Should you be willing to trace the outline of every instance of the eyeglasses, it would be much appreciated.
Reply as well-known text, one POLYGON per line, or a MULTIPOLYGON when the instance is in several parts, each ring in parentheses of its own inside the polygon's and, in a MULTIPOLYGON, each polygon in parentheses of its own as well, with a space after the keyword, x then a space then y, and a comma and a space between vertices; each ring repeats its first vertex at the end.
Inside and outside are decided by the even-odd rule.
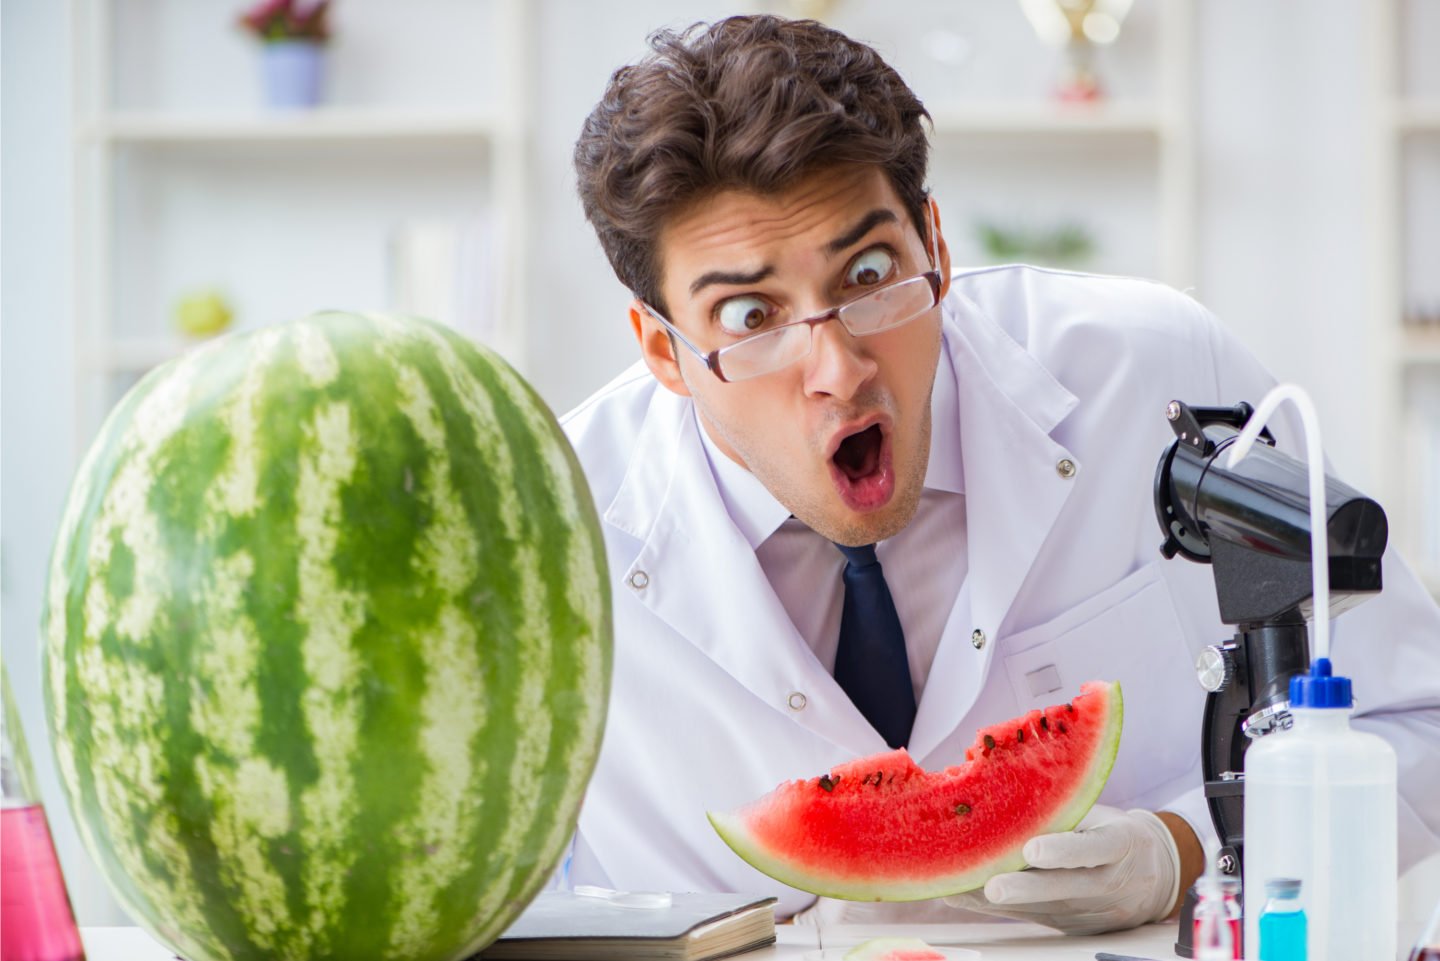
MULTIPOLYGON (((642 300, 641 306, 702 361, 717 378, 728 383, 756 377, 778 370, 808 355, 813 347, 813 328, 834 318, 853 336, 862 337, 897 328, 927 313, 938 304, 942 282, 940 270, 932 269, 919 275, 869 291, 850 301, 812 317, 785 322, 767 331, 752 335, 730 345, 707 353, 690 342, 669 320, 642 300)), ((933 214, 930 219, 931 261, 934 268, 939 267, 938 244, 933 214)))

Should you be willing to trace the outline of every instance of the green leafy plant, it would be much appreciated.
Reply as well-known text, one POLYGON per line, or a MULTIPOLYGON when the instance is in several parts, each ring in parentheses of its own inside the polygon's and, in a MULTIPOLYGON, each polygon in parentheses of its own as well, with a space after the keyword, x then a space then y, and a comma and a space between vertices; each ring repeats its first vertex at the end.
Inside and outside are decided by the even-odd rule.
POLYGON ((976 228, 982 247, 989 258, 999 262, 1034 262, 1052 264, 1076 264, 1084 261, 1094 254, 1095 244, 1088 231, 1080 225, 1069 224, 1047 231, 1006 228, 990 223, 980 222, 976 228))
POLYGON ((327 18, 330 0, 317 0, 311 3, 304 3, 299 0, 263 0, 239 16, 239 25, 263 41, 303 40, 315 43, 325 43, 331 37, 327 18))

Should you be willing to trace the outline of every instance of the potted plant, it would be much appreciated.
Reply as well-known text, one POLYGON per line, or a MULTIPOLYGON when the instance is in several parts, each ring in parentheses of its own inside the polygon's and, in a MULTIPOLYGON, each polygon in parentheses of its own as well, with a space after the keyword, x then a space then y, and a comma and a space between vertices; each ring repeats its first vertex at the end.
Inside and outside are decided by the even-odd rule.
POLYGON ((312 107, 320 102, 323 86, 324 48, 331 35, 327 19, 329 0, 262 0, 239 16, 239 25, 262 41, 262 65, 266 103, 272 107, 284 109, 312 107))

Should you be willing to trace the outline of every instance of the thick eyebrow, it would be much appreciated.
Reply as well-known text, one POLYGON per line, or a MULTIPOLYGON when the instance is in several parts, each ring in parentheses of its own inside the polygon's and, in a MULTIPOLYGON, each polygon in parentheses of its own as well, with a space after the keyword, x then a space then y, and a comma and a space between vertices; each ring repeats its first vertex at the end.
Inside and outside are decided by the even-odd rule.
POLYGON ((827 253, 836 254, 853 245, 877 226, 882 224, 898 222, 898 217, 893 211, 883 208, 877 208, 869 212, 853 227, 844 234, 829 242, 826 246, 827 253))
MULTIPOLYGON (((830 254, 840 253, 854 244, 879 225, 898 222, 898 216, 887 208, 877 208, 869 212, 845 233, 826 244, 826 252, 830 254)), ((775 273, 774 265, 767 265, 749 273, 713 271, 703 274, 690 285, 689 292, 693 296, 706 286, 717 284, 741 286, 757 283, 775 273)))
POLYGON ((774 265, 768 265, 750 273, 738 273, 719 271, 713 271, 705 273, 691 284, 689 289, 692 296, 708 285, 716 284, 737 285, 747 285, 756 283, 775 273, 774 265))

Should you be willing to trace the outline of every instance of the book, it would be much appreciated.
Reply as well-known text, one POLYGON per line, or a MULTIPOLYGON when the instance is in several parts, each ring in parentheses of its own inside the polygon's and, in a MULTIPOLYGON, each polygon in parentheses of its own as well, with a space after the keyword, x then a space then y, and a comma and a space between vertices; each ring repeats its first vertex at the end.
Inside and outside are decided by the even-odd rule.
POLYGON ((484 961, 709 961, 775 943, 774 898, 725 893, 674 893, 668 907, 646 908, 627 907, 606 899, 556 891, 542 892, 500 938, 477 956, 484 961))

